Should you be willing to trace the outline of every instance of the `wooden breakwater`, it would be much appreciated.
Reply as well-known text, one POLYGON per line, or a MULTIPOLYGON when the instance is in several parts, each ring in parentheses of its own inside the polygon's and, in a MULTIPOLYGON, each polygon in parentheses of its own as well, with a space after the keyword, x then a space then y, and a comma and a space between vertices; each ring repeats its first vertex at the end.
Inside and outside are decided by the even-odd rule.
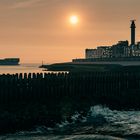
POLYGON ((30 74, 26 74, 4 75, 0 75, 0 103, 4 104, 5 103, 9 103, 25 101, 39 101, 44 100, 47 102, 51 102, 51 99, 56 99, 56 100, 63 97, 74 98, 92 98, 96 100, 97 99, 102 102, 106 102, 106 103, 110 102, 112 104, 116 102, 113 101, 117 101, 116 103, 124 103, 135 104, 139 105, 140 103, 140 74, 138 71, 137 73, 131 72, 96 72, 92 73, 56 73, 58 74, 51 73, 41 74, 43 73, 34 74, 36 73, 30 74))

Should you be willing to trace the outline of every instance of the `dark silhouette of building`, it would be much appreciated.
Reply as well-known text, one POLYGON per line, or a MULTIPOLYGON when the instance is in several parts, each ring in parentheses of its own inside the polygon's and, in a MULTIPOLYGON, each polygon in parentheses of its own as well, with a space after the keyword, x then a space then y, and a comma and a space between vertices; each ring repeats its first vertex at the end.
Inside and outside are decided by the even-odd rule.
POLYGON ((131 20, 131 27, 130 25, 131 31, 131 38, 130 51, 130 56, 133 56, 134 52, 133 54, 134 50, 133 52, 135 45, 135 31, 136 25, 135 24, 135 20, 131 20))
POLYGON ((117 44, 113 45, 112 44, 111 51, 111 57, 115 58, 124 57, 128 57, 129 55, 129 43, 126 39, 126 41, 119 41, 117 44))
POLYGON ((121 60, 126 58, 127 59, 137 57, 138 61, 140 58, 140 42, 135 43, 135 28, 136 30, 135 20, 131 20, 131 27, 130 25, 131 31, 131 42, 129 45, 129 41, 125 40, 127 41, 120 41, 117 43, 111 46, 100 46, 95 49, 96 48, 92 49, 86 49, 85 52, 85 60, 83 59, 78 59, 72 60, 75 62, 81 62, 85 61, 87 62, 89 61, 104 60, 106 61, 107 59, 111 61, 111 60, 115 59, 113 60, 121 60))
POLYGON ((131 45, 135 45, 135 31, 136 25, 135 24, 135 20, 131 20, 132 24, 131 22, 131 28, 130 26, 131 30, 131 45))

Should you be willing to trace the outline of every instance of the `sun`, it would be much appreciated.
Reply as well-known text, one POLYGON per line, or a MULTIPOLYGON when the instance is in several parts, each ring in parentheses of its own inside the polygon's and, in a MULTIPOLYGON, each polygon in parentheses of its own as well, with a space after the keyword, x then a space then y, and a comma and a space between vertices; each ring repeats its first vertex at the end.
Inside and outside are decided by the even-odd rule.
POLYGON ((78 24, 79 21, 78 16, 74 15, 72 16, 70 16, 70 22, 73 26, 74 25, 78 24))

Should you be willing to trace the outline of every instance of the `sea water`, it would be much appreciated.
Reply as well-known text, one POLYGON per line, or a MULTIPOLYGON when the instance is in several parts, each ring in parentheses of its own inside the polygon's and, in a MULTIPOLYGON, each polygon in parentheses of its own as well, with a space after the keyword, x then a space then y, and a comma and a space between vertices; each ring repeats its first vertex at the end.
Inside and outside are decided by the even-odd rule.
POLYGON ((0 66, 0 74, 9 74, 24 73, 37 73, 44 72, 42 70, 44 69, 39 68, 40 64, 19 64, 21 65, 9 66, 0 66))
POLYGON ((30 63, 25 63, 27 64, 23 64, 12 66, 4 66, 0 65, 0 74, 14 74, 19 73, 17 74, 22 73, 28 73, 26 74, 31 73, 51 73, 54 72, 52 73, 67 72, 65 71, 54 71, 56 72, 52 71, 47 71, 47 69, 43 68, 39 68, 40 66, 40 64, 38 64, 32 63, 34 64, 30 63))
POLYGON ((140 111, 122 111, 112 110, 106 107, 105 107, 98 105, 90 108, 89 112, 88 112, 87 116, 81 116, 81 114, 77 112, 71 116, 72 122, 70 123, 66 121, 63 122, 59 124, 58 125, 57 123, 55 128, 48 128, 44 126, 37 126, 34 130, 26 132, 17 132, 17 133, 13 135, 1 136, 0 139, 3 140, 26 140, 24 139, 31 140, 140 140, 140 111))

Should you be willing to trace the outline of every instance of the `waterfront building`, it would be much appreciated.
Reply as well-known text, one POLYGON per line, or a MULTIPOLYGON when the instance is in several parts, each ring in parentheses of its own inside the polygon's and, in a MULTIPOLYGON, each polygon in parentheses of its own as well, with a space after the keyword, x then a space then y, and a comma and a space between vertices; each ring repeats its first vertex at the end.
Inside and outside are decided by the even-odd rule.
POLYGON ((139 41, 136 45, 135 40, 135 28, 136 30, 135 20, 131 20, 131 27, 130 25, 131 31, 131 42, 130 46, 129 43, 126 39, 126 41, 119 41, 118 43, 111 46, 102 46, 98 47, 95 49, 86 49, 85 54, 87 55, 85 55, 86 57, 84 58, 88 59, 103 58, 120 58, 131 57, 140 56, 140 43, 139 41))
POLYGON ((85 53, 86 55, 86 59, 101 58, 110 58, 114 57, 112 58, 123 57, 128 57, 130 53, 130 51, 129 42, 127 41, 120 41, 116 44, 111 46, 101 46, 96 48, 98 49, 86 49, 85 53))
POLYGON ((97 49, 86 49, 85 54, 86 59, 92 59, 95 58, 93 59, 100 58, 109 58, 110 56, 110 50, 111 52, 110 47, 106 46, 99 46, 101 47, 97 47, 97 49))
POLYGON ((109 58, 110 56, 110 51, 111 51, 109 46, 99 46, 101 47, 97 47, 97 50, 98 58, 109 58))
POLYGON ((140 55, 140 42, 139 42, 136 44, 131 46, 132 52, 132 56, 135 57, 139 57, 140 55))
POLYGON ((85 58, 88 59, 94 58, 98 58, 97 51, 97 49, 86 49, 85 52, 85 58))
POLYGON ((129 42, 127 41, 119 41, 119 42, 111 47, 111 57, 115 58, 120 57, 128 57, 130 52, 129 51, 129 42))
POLYGON ((73 62, 85 62, 102 61, 116 61, 131 60, 135 60, 139 61, 140 59, 140 42, 136 43, 135 40, 135 28, 136 30, 135 20, 131 20, 131 27, 130 25, 131 31, 131 40, 130 45, 128 40, 124 41, 117 41, 119 42, 111 46, 98 46, 97 48, 91 49, 86 49, 85 52, 85 58, 83 59, 73 59, 73 62))

